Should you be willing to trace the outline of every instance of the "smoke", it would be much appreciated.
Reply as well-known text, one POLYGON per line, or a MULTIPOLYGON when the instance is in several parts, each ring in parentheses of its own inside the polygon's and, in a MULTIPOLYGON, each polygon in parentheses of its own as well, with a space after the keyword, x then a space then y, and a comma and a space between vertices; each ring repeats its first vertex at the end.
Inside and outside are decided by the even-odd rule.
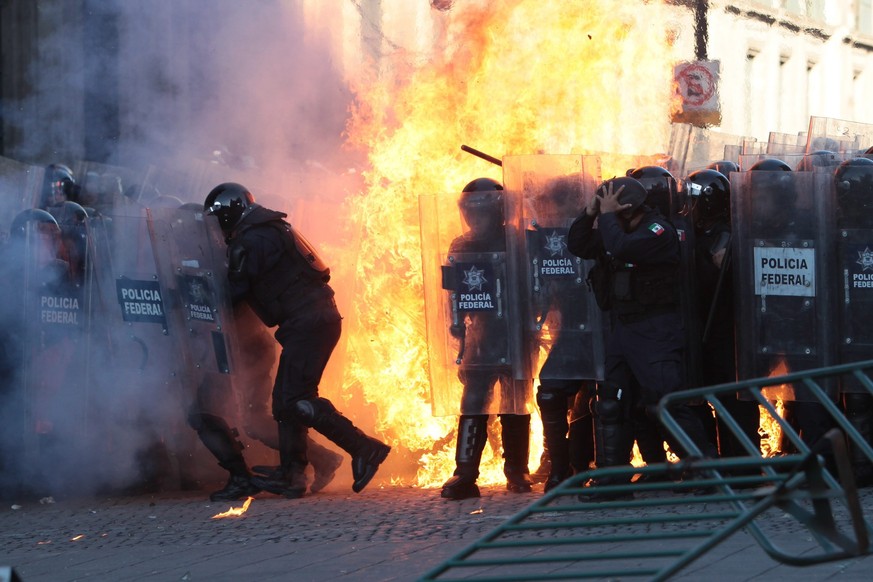
MULTIPOLYGON (((68 164, 85 187, 79 202, 97 209, 86 227, 82 219, 62 224, 64 242, 38 237, 4 244, 3 296, 20 298, 19 304, 7 303, 2 313, 0 367, 5 392, 0 439, 1 490, 55 495, 123 488, 164 479, 183 464, 215 466, 185 421, 193 392, 185 361, 174 344, 172 323, 133 324, 107 312, 118 308, 114 277, 147 281, 161 261, 159 243, 153 244, 139 202, 156 206, 169 199, 201 204, 210 189, 224 180, 245 183, 261 204, 284 212, 317 245, 325 243, 328 263, 347 236, 341 210, 345 196, 359 188, 360 154, 343 147, 343 133, 351 96, 323 30, 306 26, 305 2, 239 2, 232 0, 155 0, 144 4, 117 0, 82 0, 78 2, 40 2, 38 9, 21 6, 13 14, 31 12, 33 43, 24 91, 4 112, 6 155, 39 166, 57 162, 68 164), (73 309, 39 304, 46 297, 77 299, 79 317, 93 316, 75 325, 52 327, 39 317, 73 309), (57 280, 37 284, 30 278, 47 269, 45 259, 61 267, 57 280), (77 270, 93 259, 95 279, 78 278, 77 270), (74 257, 77 246, 91 250, 74 257)), ((24 210, 37 194, 6 205, 15 193, 4 189, 2 209, 24 210)), ((334 287, 349 286, 350 275, 334 268, 334 287)), ((167 309, 181 309, 179 297, 164 297, 167 309)), ((233 400, 223 380, 214 378, 219 393, 233 400)), ((12 215, 0 219, 4 232, 12 220, 12 215)))

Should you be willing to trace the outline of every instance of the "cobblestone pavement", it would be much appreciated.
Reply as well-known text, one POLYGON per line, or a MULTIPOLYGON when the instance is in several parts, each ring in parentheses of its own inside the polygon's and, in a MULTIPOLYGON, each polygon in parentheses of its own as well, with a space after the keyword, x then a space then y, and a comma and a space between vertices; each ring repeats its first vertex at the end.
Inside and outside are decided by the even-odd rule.
MULTIPOLYGON (((148 496, 60 500, 50 504, 6 502, 0 509, 0 566, 13 566, 24 582, 96 580, 238 581, 414 580, 491 530, 535 500, 539 494, 515 495, 498 488, 483 488, 483 498, 452 502, 439 498, 438 490, 374 486, 357 495, 334 489, 293 501, 265 494, 258 495, 244 516, 212 520, 215 514, 242 503, 210 503, 203 493, 172 493, 148 496)), ((799 569, 775 563, 746 533, 738 533, 683 571, 678 579, 739 580, 870 580, 873 558, 851 560, 799 569)), ((774 537, 802 551, 815 547, 805 529, 792 519, 776 517, 767 526, 774 537)), ((868 514, 873 515, 873 493, 865 491, 861 498, 868 514)))

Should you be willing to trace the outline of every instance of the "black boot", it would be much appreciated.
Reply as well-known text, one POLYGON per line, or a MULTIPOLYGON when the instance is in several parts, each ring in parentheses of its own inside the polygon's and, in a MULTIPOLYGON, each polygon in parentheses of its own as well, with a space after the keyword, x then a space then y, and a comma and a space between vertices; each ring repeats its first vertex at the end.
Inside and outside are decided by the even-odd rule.
POLYGON ((569 446, 568 435, 569 426, 567 418, 568 409, 566 396, 562 393, 545 391, 541 389, 537 395, 537 402, 541 412, 543 426, 544 446, 549 452, 551 459, 549 474, 545 482, 544 491, 548 492, 570 476, 569 446))
MULTIPOLYGON (((336 472, 342 464, 342 456, 327 448, 322 446, 307 436, 307 456, 314 472, 313 480, 309 487, 311 493, 316 493, 324 489, 334 478, 336 472)), ((280 466, 258 465, 252 467, 252 472, 261 476, 265 476, 275 479, 281 478, 280 466)))
POLYGON ((329 400, 322 398, 299 400, 295 405, 295 415, 306 424, 319 432, 351 455, 354 482, 352 488, 355 493, 360 492, 374 477, 380 464, 386 459, 391 447, 374 438, 368 436, 358 429, 353 423, 338 412, 329 400))
POLYGON ((588 471, 593 463, 595 458, 594 429, 593 418, 589 405, 589 392, 587 387, 579 391, 575 396, 571 410, 568 434, 569 450, 570 474, 576 474, 588 471))
POLYGON ((221 489, 210 494, 210 501, 232 501, 237 500, 257 494, 262 490, 252 482, 250 474, 240 472, 234 473, 232 472, 225 486, 221 489))
POLYGON ((456 448, 456 468, 452 477, 443 485, 441 493, 442 498, 457 500, 480 497, 480 492, 476 483, 479 473, 479 466, 481 458, 487 439, 487 415, 462 415, 459 420, 458 432, 456 448))
MULTIPOLYGON (((611 398, 599 399, 593 403, 595 435, 596 465, 598 469, 608 467, 629 466, 632 447, 631 424, 623 421, 624 415, 621 401, 611 398)), ((620 493, 594 492, 579 494, 580 501, 608 501, 630 499, 634 498, 632 493, 620 493)), ((590 484, 591 486, 618 485, 629 483, 629 479, 620 479, 616 477, 598 479, 590 484)))
POLYGON ((500 416, 502 431, 504 466, 504 473, 507 479, 507 490, 514 493, 526 493, 532 490, 532 482, 529 472, 528 464, 530 435, 530 415, 517 415, 505 414, 500 416))
POLYGON ((236 500, 259 493, 261 489, 251 482, 251 474, 242 453, 244 446, 237 438, 239 433, 230 427, 224 419, 214 415, 202 413, 191 413, 188 418, 189 425, 196 430, 203 444, 217 458, 219 466, 229 471, 230 476, 224 488, 210 494, 210 501, 231 501, 236 500))
POLYGON ((278 433, 280 460, 279 472, 267 475, 256 475, 251 477, 251 482, 265 491, 291 499, 301 498, 305 493, 306 489, 305 469, 307 465, 307 428, 299 423, 283 421, 278 423, 278 433))

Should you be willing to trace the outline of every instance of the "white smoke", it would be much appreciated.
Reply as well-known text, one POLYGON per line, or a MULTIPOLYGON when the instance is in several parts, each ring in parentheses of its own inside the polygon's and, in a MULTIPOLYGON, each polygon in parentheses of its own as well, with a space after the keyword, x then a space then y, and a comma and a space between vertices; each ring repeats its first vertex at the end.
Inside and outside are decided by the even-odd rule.
MULTIPOLYGON (((60 161, 75 169, 81 185, 88 181, 87 203, 99 204, 108 231, 124 223, 118 201, 122 190, 135 189, 144 202, 153 199, 150 187, 184 202, 201 203, 210 189, 224 180, 245 183, 262 204, 288 213, 316 243, 340 233, 336 209, 356 186, 360 158, 340 147, 351 95, 335 65, 337 60, 318 33, 306 28, 303 2, 212 0, 152 0, 142 3, 119 0, 84 0, 70 3, 41 3, 34 15, 40 25, 30 30, 37 40, 26 76, 30 90, 5 109, 6 156, 40 166, 60 161), (331 221, 315 220, 323 209, 332 209, 331 221), (322 225, 316 234, 305 228, 322 225)), ((165 454, 147 455, 149 449, 180 451, 193 446, 207 467, 215 462, 195 441, 196 434, 183 424, 189 395, 173 393, 178 365, 172 351, 161 346, 162 332, 118 343, 118 320, 92 321, 87 333, 78 331, 47 344, 32 340, 45 329, 20 327, 35 314, 6 311, 0 367, 6 392, 0 437, 3 468, 0 489, 8 493, 21 484, 33 492, 57 494, 139 485, 145 472, 162 473, 179 467, 153 469, 150 464, 163 462, 165 454), (43 436, 31 436, 35 427, 24 425, 42 415, 55 421, 43 436), (40 467, 27 465, 34 453, 41 450, 40 467)), ((21 274, 33 266, 11 259, 27 255, 5 245, 6 268, 21 274)), ((3 298, 23 293, 23 279, 4 279, 3 298)), ((96 269, 108 269, 111 256, 94 255, 96 269)), ((91 288, 94 298, 112 294, 91 288)), ((140 240, 147 261, 149 240, 140 240)), ((5 215, 0 224, 7 228, 13 217, 5 215)), ((3 199, 19 194, 3 191, 3 199)), ((175 464, 187 461, 178 455, 175 464)))

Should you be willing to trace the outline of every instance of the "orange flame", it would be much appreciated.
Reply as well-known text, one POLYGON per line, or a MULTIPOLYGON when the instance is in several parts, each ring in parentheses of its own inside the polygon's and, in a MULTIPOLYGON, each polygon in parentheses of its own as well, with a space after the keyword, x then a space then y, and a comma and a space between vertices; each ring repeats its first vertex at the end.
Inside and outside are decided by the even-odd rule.
POLYGON ((243 515, 247 511, 253 500, 253 497, 248 497, 241 508, 236 508, 231 507, 227 511, 216 514, 210 519, 218 519, 232 517, 238 517, 243 515))
MULTIPOLYGON (((761 437, 761 450, 764 457, 774 456, 781 452, 782 430, 779 424, 763 406, 759 406, 760 412, 760 424, 759 433, 761 437)), ((784 416, 784 401, 786 397, 793 398, 793 389, 790 385, 782 384, 762 388, 762 394, 773 403, 776 411, 780 417, 784 416)), ((775 377, 784 375, 790 372, 787 362, 782 357, 769 373, 768 377, 775 377)))
MULTIPOLYGON (((394 446, 394 463, 402 459, 416 473, 411 483, 423 487, 440 486, 453 471, 456 418, 432 416, 425 331, 418 210, 418 195, 457 192, 472 179, 485 176, 500 179, 500 168, 460 151, 464 142, 497 157, 510 154, 615 152, 646 153, 662 151, 668 134, 671 63, 669 36, 660 24, 667 20, 660 3, 597 0, 581 3, 535 0, 498 0, 485 6, 455 5, 452 10, 428 15, 435 37, 416 53, 398 49, 351 81, 357 97, 348 129, 348 144, 367 150, 370 167, 365 173, 366 190, 350 200, 351 218, 362 234, 355 256, 357 287, 349 329, 343 396, 346 401, 361 393, 367 402, 376 404, 376 430, 394 446)), ((503 482, 500 454, 488 452, 483 459, 480 484, 503 482)), ((603 164, 603 175, 623 174, 627 168, 620 162, 603 164)), ((537 441, 531 450, 532 470, 540 454, 541 428, 532 429, 537 441)), ((407 481, 406 474, 391 476, 394 483, 407 481)))

